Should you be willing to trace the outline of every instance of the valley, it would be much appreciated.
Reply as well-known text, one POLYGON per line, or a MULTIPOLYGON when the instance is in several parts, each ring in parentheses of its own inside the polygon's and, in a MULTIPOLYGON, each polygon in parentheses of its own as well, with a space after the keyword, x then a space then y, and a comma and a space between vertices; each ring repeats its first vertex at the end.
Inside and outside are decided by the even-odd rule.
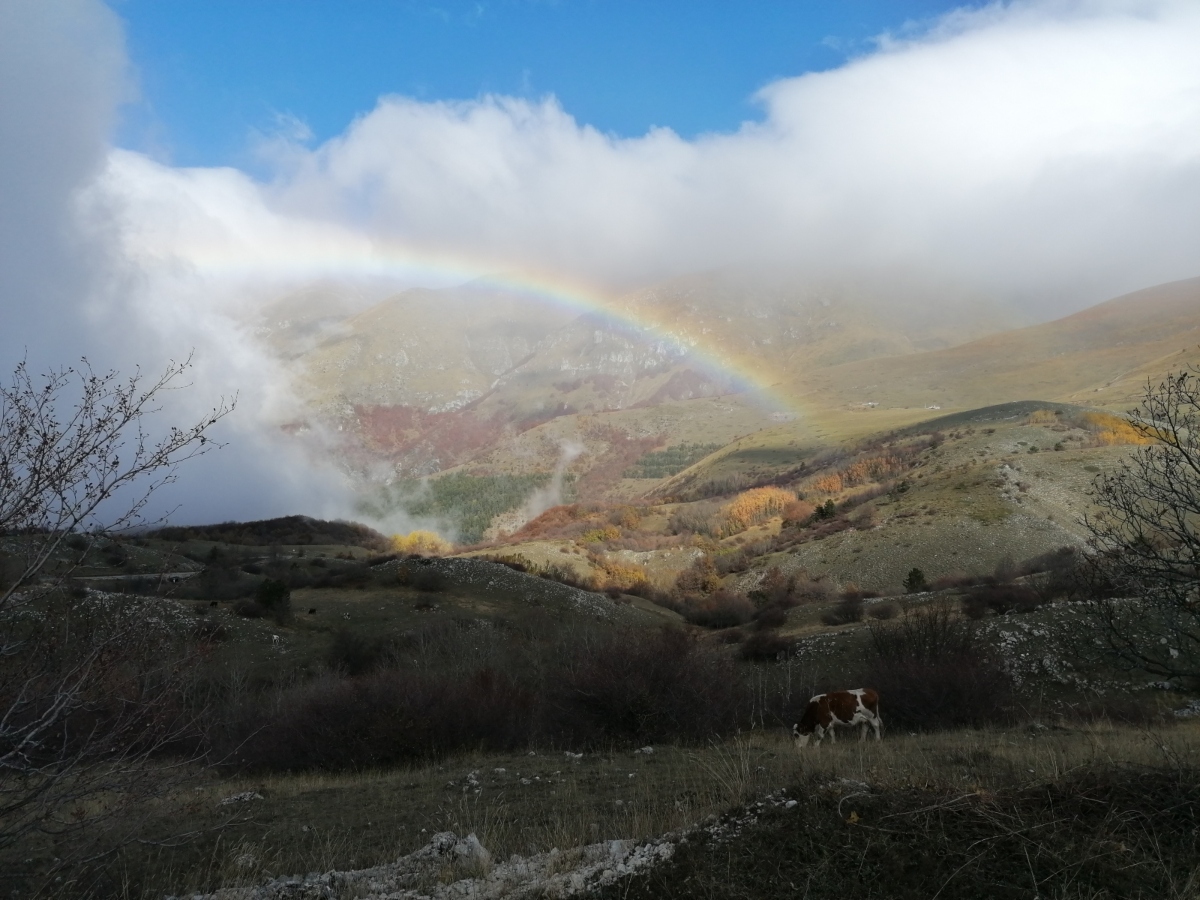
MULTIPOLYGON (((305 392, 310 426, 337 430, 345 471, 359 476, 361 524, 304 517, 63 535, 43 567, 43 590, 5 612, 13 629, 69 658, 86 631, 58 637, 58 623, 117 621, 137 650, 85 692, 96 715, 153 682, 161 693, 164 749, 137 758, 139 788, 51 801, 74 818, 0 848, 3 889, 21 894, 65 882, 79 896, 259 898, 294 896, 593 896, 787 895, 818 889, 810 873, 858 857, 859 868, 830 881, 829 895, 856 891, 871 878, 903 878, 915 895, 1046 889, 1085 884, 1095 897, 1133 865, 1160 891, 1186 882, 1187 823, 1200 816, 1194 679, 1114 657, 1103 646, 1115 633, 1150 643, 1166 626, 1097 582, 1092 525, 1104 511, 1101 489, 1164 434, 1125 416, 1150 380, 1192 365, 1200 280, 1154 288, 1048 323, 979 336, 961 321, 926 336, 843 300, 774 297, 797 317, 780 325, 749 300, 729 346, 760 361, 720 371, 695 347, 730 299, 706 280, 667 285, 655 297, 679 322, 671 333, 492 294, 418 292, 355 311, 321 299, 264 331, 305 392), (862 684, 881 691, 886 739, 797 752, 787 733, 815 692, 862 684), (764 884, 759 861, 783 842, 801 854, 764 884), (1133 771, 1149 797, 1178 797, 1161 819, 1124 785, 1133 771), (1024 816, 1028 865, 1012 868, 1013 816, 1024 816), (1104 815, 1080 807, 1059 831, 1055 809, 1091 796, 1104 815), (916 870, 903 861, 925 841, 941 861, 916 870), (938 808, 962 837, 928 817, 938 808), (1116 633, 1105 623, 1132 611, 1116 633)), ((43 538, 17 532, 0 536, 0 574, 10 572, 43 538)), ((1164 639, 1158 654, 1170 662, 1191 651, 1164 639)))

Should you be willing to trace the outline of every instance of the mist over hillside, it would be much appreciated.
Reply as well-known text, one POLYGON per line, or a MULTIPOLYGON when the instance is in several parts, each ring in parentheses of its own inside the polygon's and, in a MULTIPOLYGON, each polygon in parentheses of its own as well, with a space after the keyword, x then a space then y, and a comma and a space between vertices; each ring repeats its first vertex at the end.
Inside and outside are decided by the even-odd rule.
POLYGON ((1122 411, 1134 402, 1144 380, 1194 360, 1191 332, 1200 333, 1200 279, 1146 289, 1051 322, 1021 327, 1025 314, 996 300, 960 301, 962 288, 902 274, 843 283, 804 281, 800 275, 729 270, 681 278, 630 293, 608 308, 581 309, 559 299, 480 283, 466 288, 404 291, 358 311, 308 292, 289 318, 281 300, 259 324, 259 338, 290 372, 299 402, 296 419, 284 428, 333 435, 326 450, 355 482, 369 509, 379 510, 372 497, 388 484, 447 472, 549 478, 568 447, 577 447, 567 462, 578 499, 604 499, 654 489, 623 484, 622 474, 643 454, 692 441, 719 446, 763 429, 784 430, 809 449, 834 448, 841 440, 943 410, 963 410, 1020 399, 1073 401, 1122 411))

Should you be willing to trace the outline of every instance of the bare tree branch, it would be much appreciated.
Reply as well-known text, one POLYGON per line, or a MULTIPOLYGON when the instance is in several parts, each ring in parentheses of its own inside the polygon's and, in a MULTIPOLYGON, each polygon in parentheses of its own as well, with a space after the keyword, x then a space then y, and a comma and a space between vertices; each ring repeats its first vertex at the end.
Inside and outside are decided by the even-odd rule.
POLYGON ((1157 386, 1148 381, 1140 407, 1129 414, 1133 426, 1152 443, 1135 451, 1115 472, 1098 475, 1091 494, 1100 512, 1085 519, 1092 551, 1086 575, 1092 582, 1089 603, 1093 632, 1087 639, 1116 665, 1167 678, 1200 679, 1200 378, 1195 370, 1172 373, 1157 386))
POLYGON ((97 375, 84 359, 79 367, 49 372, 37 381, 23 362, 17 366, 9 385, 0 387, 0 535, 21 536, 23 540, 9 540, 5 549, 18 551, 20 570, 0 587, 0 610, 10 603, 17 592, 28 588, 62 549, 65 538, 73 532, 101 530, 111 533, 144 523, 140 517, 152 494, 175 480, 177 466, 216 447, 206 433, 233 410, 236 401, 221 401, 193 425, 183 428, 172 426, 156 440, 147 429, 148 419, 162 410, 159 403, 165 393, 187 386, 179 382, 191 366, 191 357, 171 365, 149 385, 139 371, 123 381, 115 371, 97 375), (75 395, 64 412, 64 394, 73 389, 75 395))
POLYGON ((184 388, 190 357, 151 381, 138 372, 124 379, 115 372, 96 374, 87 363, 34 377, 22 362, 0 391, 0 564, 0 672, 0 849, 34 830, 53 835, 94 826, 162 789, 196 735, 195 716, 186 699, 196 655, 182 621, 171 621, 163 602, 68 588, 68 578, 89 551, 115 533, 144 524, 143 513, 153 493, 175 480, 177 466, 218 446, 207 433, 235 407, 223 399, 190 427, 152 428, 167 392, 184 388))

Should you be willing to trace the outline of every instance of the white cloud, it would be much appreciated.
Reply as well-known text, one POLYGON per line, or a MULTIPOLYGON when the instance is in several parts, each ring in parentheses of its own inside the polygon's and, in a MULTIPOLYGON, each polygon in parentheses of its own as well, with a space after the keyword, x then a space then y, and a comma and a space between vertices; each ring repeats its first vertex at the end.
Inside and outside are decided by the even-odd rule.
POLYGON ((195 348, 194 387, 168 396, 168 407, 149 426, 192 421, 224 395, 241 394, 241 409, 218 429, 229 448, 190 465, 177 485, 163 491, 152 515, 182 504, 184 518, 222 520, 236 515, 348 512, 346 484, 330 467, 315 464, 302 443, 283 439, 276 426, 296 411, 284 374, 226 314, 237 310, 233 300, 217 305, 195 267, 180 255, 178 239, 205 222, 212 241, 235 241, 240 237, 223 211, 237 209, 252 217, 243 221, 243 235, 283 222, 257 200, 257 189, 236 173, 159 171, 140 182, 141 194, 115 176, 110 137, 119 104, 133 94, 119 20, 100 0, 1 0, 0 5, 0 377, 6 380, 19 359, 27 358, 33 371, 74 364, 85 353, 98 370, 161 372, 168 358, 183 359, 195 348))
POLYGON ((286 238, 298 258, 337 241, 381 242, 473 260, 479 268, 547 268, 594 280, 626 284, 716 265, 774 258, 794 265, 860 269, 899 263, 949 273, 992 291, 1074 306, 1159 281, 1198 273, 1200 166, 1200 7, 1188 0, 1050 0, 1001 4, 950 14, 920 35, 880 39, 878 50, 833 71, 777 81, 758 93, 765 115, 737 132, 688 141, 663 128, 634 139, 618 139, 576 121, 551 97, 538 102, 491 96, 464 102, 426 102, 387 96, 342 135, 316 148, 276 138, 267 151, 278 173, 268 186, 233 173, 160 172, 159 182, 186 184, 187 203, 203 205, 244 247, 286 238))
POLYGON ((0 299, 4 321, 0 331, 0 358, 6 365, 28 353, 31 363, 63 362, 56 352, 77 353, 85 347, 75 326, 81 299, 102 273, 103 248, 94 247, 77 229, 74 206, 77 191, 92 180, 103 165, 117 102, 129 92, 119 21, 99 0, 6 0, 0 6, 0 299))

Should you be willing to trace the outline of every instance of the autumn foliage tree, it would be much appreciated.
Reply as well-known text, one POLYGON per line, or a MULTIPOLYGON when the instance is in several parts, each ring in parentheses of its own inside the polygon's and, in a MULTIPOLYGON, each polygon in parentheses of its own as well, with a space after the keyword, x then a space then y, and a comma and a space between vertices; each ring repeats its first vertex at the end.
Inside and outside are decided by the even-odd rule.
POLYGON ((904 455, 896 453, 887 453, 858 460, 836 471, 821 475, 813 479, 810 486, 817 493, 836 494, 848 489, 871 482, 882 481, 897 475, 906 469, 907 461, 904 455))
POLYGON ((452 551, 453 545, 449 542, 435 533, 427 530, 415 530, 406 534, 396 534, 391 539, 391 549, 397 553, 437 556, 443 555, 452 551))
POLYGON ((1079 421, 1092 435, 1093 442, 1101 446, 1130 445, 1148 446, 1154 443, 1154 438, 1135 423, 1113 414, 1096 411, 1089 411, 1080 415, 1079 421))
POLYGON ((794 492, 776 487, 763 487, 749 490, 738 495, 723 508, 723 533, 728 534, 735 534, 772 517, 783 513, 796 499, 794 492))

